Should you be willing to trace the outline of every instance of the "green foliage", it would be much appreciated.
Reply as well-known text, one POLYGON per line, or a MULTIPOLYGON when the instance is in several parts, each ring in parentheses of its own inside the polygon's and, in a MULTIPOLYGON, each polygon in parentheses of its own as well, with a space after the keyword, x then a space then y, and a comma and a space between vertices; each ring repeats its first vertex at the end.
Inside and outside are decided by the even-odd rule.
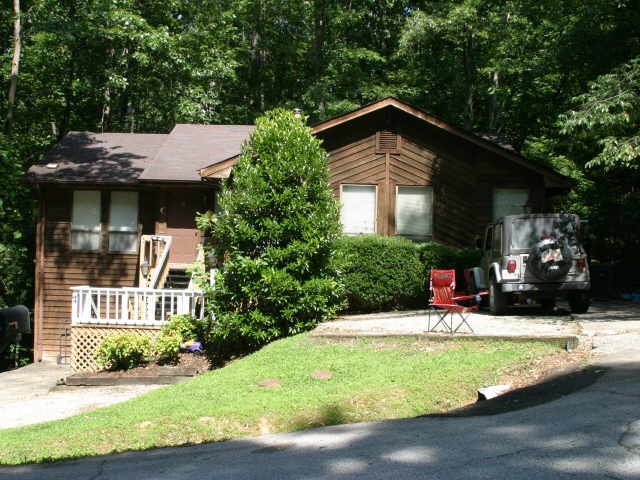
POLYGON ((181 345, 186 342, 194 340, 199 340, 203 341, 207 335, 204 323, 187 314, 172 316, 167 323, 161 329, 160 334, 153 345, 153 349, 159 364, 174 364, 178 362, 181 345))
POLYGON ((617 68, 613 72, 600 76, 590 84, 589 91, 572 99, 579 107, 564 114, 559 117, 562 133, 582 136, 597 142, 600 151, 585 164, 587 168, 602 167, 606 173, 617 168, 640 170, 640 92, 638 88, 640 81, 640 57, 635 57, 629 62, 617 68))
POLYGON ((275 339, 303 331, 332 316, 340 306, 341 290, 331 263, 333 242, 340 232, 337 204, 328 185, 327 154, 302 120, 283 110, 275 110, 258 119, 257 128, 243 148, 232 179, 226 182, 219 198, 221 212, 217 215, 203 215, 198 218, 198 226, 215 240, 215 254, 225 260, 214 291, 210 292, 208 305, 212 306, 215 317, 210 344, 220 350, 217 355, 222 357, 255 349, 275 339))
POLYGON ((370 235, 342 237, 336 244, 336 255, 341 273, 340 277, 345 286, 348 302, 347 311, 358 312, 386 311, 396 309, 426 307, 428 282, 431 269, 456 269, 461 287, 463 277, 462 273, 464 269, 476 266, 480 263, 481 251, 477 249, 457 249, 433 242, 425 243, 414 243, 401 237, 386 237, 370 235))
MULTIPOLYGON (((302 107, 314 121, 340 114, 388 95, 395 95, 445 119, 473 130, 498 134, 532 159, 570 173, 580 184, 568 197, 556 202, 557 207, 589 217, 600 258, 621 259, 638 245, 626 237, 622 249, 615 240, 621 232, 628 236, 637 222, 638 146, 638 70, 640 9, 631 1, 572 0, 452 1, 367 0, 302 2, 287 0, 200 1, 197 5, 177 0, 148 2, 89 0, 81 3, 52 0, 33 0, 23 7, 22 53, 12 135, 0 137, 0 304, 27 303, 32 290, 33 226, 33 196, 21 179, 25 171, 58 137, 70 130, 166 132, 177 122, 248 123, 267 109, 278 107, 302 107), (635 172, 628 177, 612 171, 619 169, 635 172)), ((0 9, 0 73, 6 99, 13 40, 11 7, 0 9)), ((0 120, 6 115, 6 101, 0 101, 0 120)))
POLYGON ((178 362, 182 339, 179 335, 167 334, 160 334, 153 345, 154 356, 159 364, 175 364, 178 362))
POLYGON ((454 268, 456 265, 456 251, 450 247, 434 242, 430 242, 426 243, 420 244, 417 247, 419 257, 421 262, 427 270, 442 268, 454 268))
POLYGON ((200 339, 202 332, 202 322, 187 314, 183 314, 181 315, 173 315, 169 320, 161 329, 160 334, 162 336, 172 336, 177 337, 184 341, 200 339))
POLYGON ((382 311, 401 308, 424 306, 426 301, 425 292, 425 278, 422 265, 418 257, 415 244, 408 240, 400 237, 386 237, 370 235, 342 237, 336 244, 337 256, 340 266, 340 277, 345 286, 349 312, 358 312, 382 311))
POLYGON ((29 137, 9 137, 0 133, 0 299, 0 305, 30 304, 33 281, 33 264, 31 250, 33 245, 34 221, 34 210, 35 204, 32 193, 24 181, 24 167, 33 157, 42 151, 41 140, 29 137))
POLYGON ((128 370, 140 365, 145 362, 149 361, 151 356, 151 338, 145 335, 129 333, 108 335, 99 346, 94 353, 94 357, 99 366, 112 370, 128 370))

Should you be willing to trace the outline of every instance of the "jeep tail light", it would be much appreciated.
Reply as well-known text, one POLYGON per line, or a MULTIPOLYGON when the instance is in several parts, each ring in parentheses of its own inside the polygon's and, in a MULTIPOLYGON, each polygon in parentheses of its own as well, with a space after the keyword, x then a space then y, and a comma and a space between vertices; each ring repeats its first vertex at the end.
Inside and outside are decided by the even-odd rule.
POLYGON ((508 260, 507 265, 507 271, 510 273, 514 273, 516 270, 517 265, 516 260, 510 259, 512 260, 508 260))
POLYGON ((582 258, 583 259, 578 259, 576 262, 576 268, 579 270, 585 270, 587 266, 587 262, 586 259, 582 258))

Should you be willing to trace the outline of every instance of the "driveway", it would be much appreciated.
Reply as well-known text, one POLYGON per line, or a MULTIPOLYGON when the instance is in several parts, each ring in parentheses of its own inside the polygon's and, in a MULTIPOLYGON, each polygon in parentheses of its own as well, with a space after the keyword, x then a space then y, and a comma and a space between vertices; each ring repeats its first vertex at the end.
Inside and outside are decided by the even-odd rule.
POLYGON ((57 381, 73 373, 68 366, 42 362, 32 364, 16 370, 0 373, 0 402, 1 408, 0 429, 16 427, 64 418, 87 411, 124 401, 161 386, 158 385, 141 385, 102 387, 56 387, 57 381))

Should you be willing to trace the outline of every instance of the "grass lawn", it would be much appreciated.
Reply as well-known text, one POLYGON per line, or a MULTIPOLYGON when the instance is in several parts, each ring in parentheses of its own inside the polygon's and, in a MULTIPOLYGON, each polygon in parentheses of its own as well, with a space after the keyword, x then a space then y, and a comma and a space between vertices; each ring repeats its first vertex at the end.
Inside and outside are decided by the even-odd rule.
POLYGON ((8 464, 41 462, 133 450, 222 440, 265 433, 299 430, 324 425, 405 417, 444 411, 475 401, 477 388, 495 383, 503 370, 520 365, 532 359, 558 351, 557 346, 539 342, 519 343, 500 341, 459 340, 439 341, 412 338, 366 339, 343 343, 337 343, 303 334, 276 342, 222 369, 210 372, 187 382, 153 391, 129 401, 59 421, 0 431, 0 463, 8 464), (314 379, 309 374, 320 369, 331 372, 331 379, 314 379), (257 386, 264 379, 278 379, 281 386, 269 388, 257 386))

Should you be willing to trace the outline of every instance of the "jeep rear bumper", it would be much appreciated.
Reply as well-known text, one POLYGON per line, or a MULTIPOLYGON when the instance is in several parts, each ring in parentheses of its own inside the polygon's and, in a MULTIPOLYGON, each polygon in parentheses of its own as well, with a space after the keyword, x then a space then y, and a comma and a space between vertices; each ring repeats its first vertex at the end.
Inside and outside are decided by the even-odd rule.
POLYGON ((501 291, 506 293, 533 292, 580 291, 588 291, 590 288, 590 282, 586 281, 581 282, 548 283, 505 283, 501 284, 501 291))

